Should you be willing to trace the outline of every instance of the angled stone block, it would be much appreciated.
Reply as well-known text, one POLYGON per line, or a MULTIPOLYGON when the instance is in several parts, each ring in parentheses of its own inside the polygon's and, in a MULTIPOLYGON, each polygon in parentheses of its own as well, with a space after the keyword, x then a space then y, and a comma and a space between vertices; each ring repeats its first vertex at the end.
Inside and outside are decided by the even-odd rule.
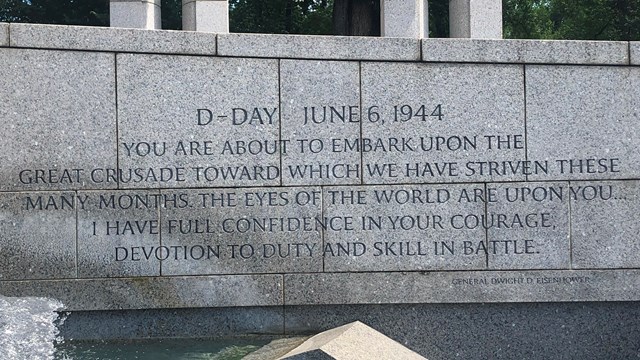
POLYGON ((379 359, 384 360, 400 359, 411 360, 427 359, 410 350, 372 328, 358 321, 357 321, 340 327, 325 331, 312 337, 279 359, 300 360, 324 359, 333 360, 379 359))

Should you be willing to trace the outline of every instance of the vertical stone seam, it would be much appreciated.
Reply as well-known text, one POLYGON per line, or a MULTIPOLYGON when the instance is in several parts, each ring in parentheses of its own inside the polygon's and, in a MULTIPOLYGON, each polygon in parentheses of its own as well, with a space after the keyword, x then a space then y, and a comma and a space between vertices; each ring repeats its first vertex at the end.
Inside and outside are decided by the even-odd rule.
POLYGON ((76 278, 79 278, 79 238, 78 233, 79 235, 78 228, 79 217, 78 214, 78 199, 79 193, 76 189, 75 194, 76 196, 74 200, 75 206, 75 261, 75 266, 76 278))
POLYGON ((632 65, 631 52, 631 41, 627 41, 627 58, 626 65, 632 65))
POLYGON ((214 56, 219 56, 218 46, 219 38, 219 34, 216 33, 214 38, 215 40, 215 45, 214 56))
MULTIPOLYGON (((569 230, 569 258, 570 262, 569 265, 569 269, 572 270, 574 269, 573 254, 573 231, 572 227, 573 223, 572 212, 572 204, 571 197, 569 197, 568 202, 569 222, 568 226, 569 230)), ((571 181, 569 181, 567 186, 571 187, 571 181)))
MULTIPOLYGON (((320 232, 321 238, 321 246, 320 252, 322 256, 322 270, 323 274, 326 270, 325 269, 325 259, 326 259, 324 255, 325 243, 325 230, 321 228, 320 232)), ((324 218, 326 210, 325 207, 325 199, 324 194, 325 186, 320 185, 320 193, 321 217, 323 217, 324 218)))
POLYGON ((278 123, 278 152, 279 156, 280 180, 279 182, 280 186, 284 186, 283 183, 283 177, 284 173, 283 168, 282 140, 282 123, 283 119, 282 112, 282 91, 281 68, 281 63, 282 59, 277 59, 277 68, 278 90, 278 112, 279 116, 278 123))
POLYGON ((12 24, 9 24, 7 27, 7 42, 8 40, 7 46, 9 47, 13 47, 12 44, 12 39, 11 34, 12 24))
POLYGON ((281 274, 282 278, 282 335, 286 335, 286 310, 285 289, 285 274, 281 274))
MULTIPOLYGON (((359 95, 360 119, 359 126, 360 127, 359 132, 359 142, 362 143, 363 135, 363 110, 364 112, 363 105, 363 98, 362 75, 362 61, 358 61, 358 79, 359 83, 358 87, 359 95)), ((364 156, 362 151, 360 151, 360 185, 364 185, 364 159, 363 161, 364 156)))
MULTIPOLYGON (((115 137, 116 145, 116 173, 119 168, 119 145, 118 147, 119 139, 119 117, 118 94, 118 53, 114 53, 114 84, 115 106, 115 121, 116 139, 115 137)), ((121 188, 120 182, 117 182, 117 189, 121 188)))
MULTIPOLYGON (((162 218, 161 213, 162 215, 162 204, 163 202, 166 206, 166 202, 161 201, 161 205, 160 203, 157 210, 158 221, 159 231, 158 230, 159 240, 159 245, 161 248, 163 244, 162 239, 162 218)), ((163 267, 162 269, 163 261, 158 259, 159 263, 159 276, 163 276, 163 267)), ((163 191, 162 189, 159 189, 158 192, 160 199, 162 199, 163 191)), ((185 249, 185 253, 186 255, 186 251, 185 249)))
MULTIPOLYGON (((484 213, 486 219, 488 216, 488 198, 487 194, 488 190, 488 184, 486 181, 484 184, 484 192, 485 196, 484 207, 484 213)), ((489 232, 487 227, 486 226, 484 230, 485 232, 485 243, 486 249, 489 249, 488 243, 489 239, 489 232)), ((489 270, 490 269, 489 262, 489 251, 488 251, 486 252, 485 253, 485 270, 489 270)))
MULTIPOLYGON (((525 149, 525 161, 528 161, 528 133, 527 129, 528 125, 527 118, 527 81, 526 77, 527 69, 527 65, 523 63, 522 67, 523 81, 523 95, 524 127, 525 149)), ((529 175, 525 174, 525 181, 529 182, 529 175)))

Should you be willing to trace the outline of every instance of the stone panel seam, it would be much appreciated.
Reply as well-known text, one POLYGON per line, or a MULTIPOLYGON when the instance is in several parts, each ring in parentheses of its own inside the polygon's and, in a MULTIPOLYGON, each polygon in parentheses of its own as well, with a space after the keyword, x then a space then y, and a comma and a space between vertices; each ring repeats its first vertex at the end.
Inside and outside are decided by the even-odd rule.
POLYGON ((75 262, 76 278, 79 278, 79 258, 78 254, 79 242, 79 237, 78 224, 79 220, 78 211, 78 207, 77 205, 79 193, 78 190, 75 191, 76 197, 74 200, 75 204, 76 202, 75 211, 75 262))
MULTIPOLYGON (((118 147, 119 139, 119 115, 118 92, 118 53, 114 53, 114 81, 115 81, 114 85, 115 105, 115 126, 116 134, 115 140, 116 144, 116 169, 119 169, 119 145, 118 147)), ((119 181, 117 184, 117 189, 121 189, 121 185, 119 181)))
POLYGON ((284 186, 283 179, 283 165, 282 142, 282 121, 283 123, 282 109, 283 105, 282 100, 282 72, 281 65, 282 59, 276 59, 277 63, 278 90, 278 107, 279 119, 278 124, 279 154, 279 160, 280 174, 279 178, 280 186, 284 186))
MULTIPOLYGON (((488 196, 487 198, 488 190, 488 183, 486 182, 482 185, 484 185, 484 192, 485 196, 484 207, 484 212, 485 218, 488 218, 488 196)), ((488 242, 489 240, 489 231, 487 227, 485 227, 484 232, 485 237, 484 242, 487 249, 489 248, 488 242)), ((488 270, 490 269, 489 258, 489 251, 485 252, 485 269, 488 270)))
MULTIPOLYGON (((523 83, 523 105, 524 127, 525 149, 525 161, 528 161, 528 138, 527 125, 528 127, 527 118, 527 77, 526 79, 527 66, 526 64, 522 65, 523 83)), ((529 175, 525 174, 525 181, 529 181, 529 175)))
MULTIPOLYGON (((363 120, 364 122, 363 113, 363 97, 362 74, 362 61, 358 61, 359 90, 359 96, 360 116, 359 133, 360 131, 359 138, 360 142, 362 142, 363 136, 363 120)), ((364 185, 364 156, 362 150, 360 153, 360 185, 364 185)))
MULTIPOLYGON (((568 202, 569 221, 568 225, 569 235, 569 269, 573 270, 574 268, 573 253, 573 231, 572 227, 573 223, 572 204, 571 197, 569 197, 568 202)), ((568 186, 571 187, 571 185, 572 181, 568 181, 568 186)))

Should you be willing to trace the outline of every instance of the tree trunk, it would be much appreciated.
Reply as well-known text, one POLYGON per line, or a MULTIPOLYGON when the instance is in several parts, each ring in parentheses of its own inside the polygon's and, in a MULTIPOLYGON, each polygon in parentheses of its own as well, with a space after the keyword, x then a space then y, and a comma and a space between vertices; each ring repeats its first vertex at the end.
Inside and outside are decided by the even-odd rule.
POLYGON ((380 36, 380 0, 335 0, 333 11, 333 29, 334 35, 363 36, 380 36))

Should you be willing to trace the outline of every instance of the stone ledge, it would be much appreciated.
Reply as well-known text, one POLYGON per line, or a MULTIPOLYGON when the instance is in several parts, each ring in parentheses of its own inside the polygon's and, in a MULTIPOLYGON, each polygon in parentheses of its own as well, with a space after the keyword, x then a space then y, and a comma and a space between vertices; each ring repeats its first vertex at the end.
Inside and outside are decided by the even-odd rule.
POLYGON ((616 65, 629 65, 629 51, 627 42, 600 41, 546 40, 491 40, 469 39, 423 39, 422 44, 422 61, 437 62, 472 62, 505 63, 561 64, 616 65))
MULTIPOLYGON (((184 31, 150 30, 98 27, 47 25, 35 24, 25 24, 11 23, 10 28, 10 46, 15 47, 57 49, 125 52, 156 53, 202 55, 216 55, 216 35, 208 33, 184 31)), ((2 29, 0 26, 0 40, 2 29)))
POLYGON ((640 301, 640 270, 604 270, 582 271, 560 270, 545 270, 543 271, 488 271, 466 272, 350 273, 295 274, 285 275, 285 305, 373 304, 454 303, 493 303, 538 302, 613 301, 640 301))
POLYGON ((263 306, 283 305, 283 280, 281 275, 227 275, 225 276, 133 278, 93 279, 38 281, 8 281, 0 282, 0 293, 4 296, 27 296, 52 298, 64 303, 64 311, 115 310, 179 308, 228 307, 263 306))
POLYGON ((7 23, 0 23, 0 46, 9 46, 9 24, 7 23))
POLYGON ((630 53, 630 64, 633 65, 640 65, 640 42, 630 42, 630 49, 629 47, 630 53))
POLYGON ((315 59, 354 60, 420 61, 420 46, 419 39, 397 38, 324 36, 298 35, 254 34, 233 34, 218 34, 218 55, 225 56, 252 57, 285 58, 315 59))

